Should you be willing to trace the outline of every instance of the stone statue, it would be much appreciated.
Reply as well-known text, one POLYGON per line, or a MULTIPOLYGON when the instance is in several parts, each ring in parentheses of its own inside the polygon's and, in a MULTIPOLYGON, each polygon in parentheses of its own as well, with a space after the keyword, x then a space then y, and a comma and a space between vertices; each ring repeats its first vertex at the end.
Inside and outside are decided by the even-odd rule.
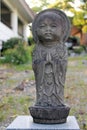
POLYGON ((65 44, 66 39, 67 40, 70 30, 70 24, 68 19, 65 14, 61 11, 56 9, 48 9, 39 13, 36 17, 33 23, 32 27, 32 31, 34 39, 36 43, 35 50, 34 48, 33 55, 33 68, 35 76, 36 86, 36 93, 37 97, 36 98, 36 102, 35 106, 29 108, 30 110, 30 112, 33 117, 34 122, 41 123, 62 123, 66 122, 66 119, 69 113, 70 108, 68 106, 64 105, 64 88, 65 80, 67 65, 67 52, 65 44))

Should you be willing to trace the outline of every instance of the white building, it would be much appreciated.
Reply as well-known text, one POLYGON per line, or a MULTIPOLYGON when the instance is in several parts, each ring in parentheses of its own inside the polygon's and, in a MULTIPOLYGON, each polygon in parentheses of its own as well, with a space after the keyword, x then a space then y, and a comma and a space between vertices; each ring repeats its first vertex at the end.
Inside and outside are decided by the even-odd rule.
POLYGON ((29 23, 31 23, 34 17, 34 13, 33 12, 26 3, 25 0, 0 0, 0 42, 8 40, 9 38, 16 37, 23 37, 26 41, 27 39, 27 27, 29 23))

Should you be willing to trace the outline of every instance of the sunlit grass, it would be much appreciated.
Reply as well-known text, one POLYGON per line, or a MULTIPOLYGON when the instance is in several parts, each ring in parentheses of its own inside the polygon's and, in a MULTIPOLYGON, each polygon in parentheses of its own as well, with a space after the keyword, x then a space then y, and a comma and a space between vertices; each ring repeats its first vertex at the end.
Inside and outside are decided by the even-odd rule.
POLYGON ((82 60, 87 60, 87 56, 85 55, 83 56, 81 56, 69 57, 68 58, 69 61, 82 60))
POLYGON ((71 106, 70 115, 74 115, 77 119, 78 122, 81 129, 82 130, 87 130, 87 106, 86 104, 87 100, 86 102, 87 98, 87 90, 86 92, 87 84, 87 64, 84 64, 83 61, 87 61, 87 56, 79 56, 77 57, 69 57, 67 72, 66 76, 65 91, 65 99, 66 103, 67 103, 71 106))
POLYGON ((29 114, 29 112, 28 108, 32 101, 33 101, 32 97, 30 97, 26 95, 22 96, 21 94, 21 96, 15 95, 17 96, 11 95, 7 95, 9 96, 4 96, 0 103, 0 122, 5 120, 10 117, 10 118, 14 118, 19 115, 22 114, 20 115, 24 115, 29 114))
POLYGON ((13 66, 13 68, 14 68, 18 71, 31 70, 32 70, 32 64, 30 62, 29 64, 19 65, 13 66))

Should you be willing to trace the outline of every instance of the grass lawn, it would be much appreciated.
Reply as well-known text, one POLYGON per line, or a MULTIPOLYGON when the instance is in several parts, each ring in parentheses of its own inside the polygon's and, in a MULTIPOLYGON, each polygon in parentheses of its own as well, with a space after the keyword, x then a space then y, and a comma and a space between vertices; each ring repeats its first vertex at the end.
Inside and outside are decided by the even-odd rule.
MULTIPOLYGON (((17 66, 11 65, 4 65, 0 64, 0 127, 2 126, 7 127, 8 124, 13 121, 15 117, 19 115, 28 115, 29 113, 28 107, 34 104, 35 100, 35 86, 33 85, 30 87, 29 87, 23 91, 15 90, 14 89, 20 82, 21 81, 26 81, 28 80, 30 82, 35 79, 33 74, 31 65, 29 64, 17 66)), ((76 117, 79 124, 81 130, 87 130, 87 63, 85 64, 83 64, 84 60, 87 60, 87 56, 80 56, 78 57, 73 57, 69 58, 67 72, 65 86, 65 103, 69 104, 70 108, 71 106, 70 115, 71 115, 76 117)))
POLYGON ((83 130, 87 130, 87 87, 86 89, 87 85, 87 63, 86 59, 87 61, 87 56, 84 57, 80 56, 79 57, 75 57, 69 58, 67 73, 66 77, 65 90, 65 102, 69 104, 71 107, 70 115, 74 115, 76 117, 80 127, 83 130), (83 62, 86 62, 86 64, 83 64, 83 62))

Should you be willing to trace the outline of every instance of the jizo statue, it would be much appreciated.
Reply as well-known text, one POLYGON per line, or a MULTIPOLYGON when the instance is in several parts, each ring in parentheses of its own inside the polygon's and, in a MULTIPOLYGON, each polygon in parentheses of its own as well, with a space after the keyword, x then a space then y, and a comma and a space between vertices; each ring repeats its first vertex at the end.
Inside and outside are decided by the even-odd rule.
POLYGON ((64 104, 64 88, 65 80, 67 65, 67 50, 65 45, 65 41, 66 41, 69 35, 70 31, 70 25, 69 21, 67 17, 62 11, 55 9, 48 9, 39 13, 35 18, 32 25, 32 31, 34 39, 36 43, 35 50, 34 48, 33 55, 33 68, 35 76, 36 86, 36 102, 35 106, 30 107, 30 112, 33 118, 34 122, 39 123, 62 123, 66 122, 67 117, 69 113, 70 108, 64 104))

